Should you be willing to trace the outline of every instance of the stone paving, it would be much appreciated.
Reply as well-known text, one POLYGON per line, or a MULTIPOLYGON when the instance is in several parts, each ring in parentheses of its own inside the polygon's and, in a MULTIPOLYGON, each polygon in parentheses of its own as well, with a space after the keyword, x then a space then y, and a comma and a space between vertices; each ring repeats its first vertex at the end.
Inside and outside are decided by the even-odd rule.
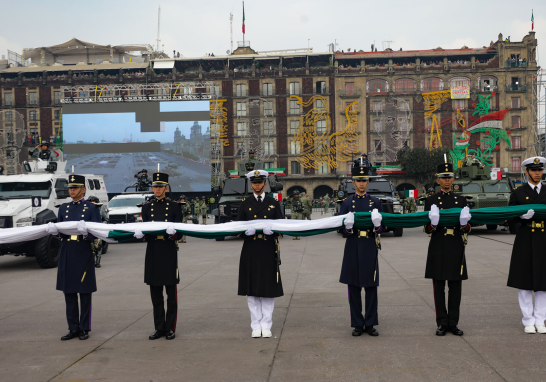
POLYGON ((177 337, 172 341, 147 339, 154 328, 148 287, 143 283, 144 243, 112 244, 97 272, 99 291, 93 295, 92 330, 89 340, 61 342, 59 338, 67 332, 64 298, 61 292, 55 290, 56 269, 40 270, 34 259, 8 256, 0 257, 0 381, 314 381, 546 381, 546 335, 524 335, 516 289, 505 287, 514 236, 506 232, 474 228, 467 249, 469 280, 464 282, 460 326, 466 335, 437 337, 431 281, 423 278, 428 238, 420 228, 405 230, 402 238, 384 235, 380 254, 379 337, 352 337, 346 286, 338 282, 345 239, 335 232, 294 241, 289 236, 281 239, 284 297, 276 299, 271 338, 251 339, 250 317, 245 298, 237 295, 238 262, 242 241, 231 237, 222 242, 189 238, 179 253, 180 274, 177 337))

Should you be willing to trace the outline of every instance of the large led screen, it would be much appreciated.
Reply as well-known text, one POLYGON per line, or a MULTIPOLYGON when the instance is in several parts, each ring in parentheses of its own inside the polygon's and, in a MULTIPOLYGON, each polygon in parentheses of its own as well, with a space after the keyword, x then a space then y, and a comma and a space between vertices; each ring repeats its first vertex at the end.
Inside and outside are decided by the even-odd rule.
POLYGON ((68 172, 74 164, 76 173, 103 175, 108 193, 120 193, 136 182, 135 175, 144 169, 148 171, 149 176, 160 167, 160 171, 169 174, 169 182, 174 192, 209 192, 211 188, 210 149, 210 101, 170 101, 164 102, 119 103, 101 104, 69 104, 63 107, 63 147, 68 172))

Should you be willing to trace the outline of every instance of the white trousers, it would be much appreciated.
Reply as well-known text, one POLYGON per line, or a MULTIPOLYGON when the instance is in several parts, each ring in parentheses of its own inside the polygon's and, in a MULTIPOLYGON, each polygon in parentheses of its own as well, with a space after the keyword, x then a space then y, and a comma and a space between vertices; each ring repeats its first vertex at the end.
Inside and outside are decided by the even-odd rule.
POLYGON ((268 298, 251 296, 247 296, 248 302, 248 306, 250 311, 251 317, 251 326, 252 330, 261 329, 271 329, 272 325, 272 316, 274 308, 274 298, 268 298))
POLYGON ((529 290, 523 290, 519 289, 518 294, 519 303, 523 316, 522 322, 524 326, 528 326, 532 325, 539 326, 544 326, 546 317, 546 291, 541 291, 535 292, 535 305, 533 309, 533 291, 529 290))

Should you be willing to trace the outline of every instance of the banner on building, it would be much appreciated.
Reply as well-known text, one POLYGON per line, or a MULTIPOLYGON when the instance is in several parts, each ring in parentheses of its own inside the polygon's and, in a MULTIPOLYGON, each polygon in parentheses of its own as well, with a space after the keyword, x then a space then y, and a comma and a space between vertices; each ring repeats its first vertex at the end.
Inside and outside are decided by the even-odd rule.
POLYGON ((468 86, 454 86, 456 87, 451 87, 451 99, 466 99, 470 98, 470 87, 468 86))
POLYGON ((405 195, 406 198, 411 197, 417 198, 418 196, 418 190, 416 189, 414 190, 406 190, 404 191, 405 195))

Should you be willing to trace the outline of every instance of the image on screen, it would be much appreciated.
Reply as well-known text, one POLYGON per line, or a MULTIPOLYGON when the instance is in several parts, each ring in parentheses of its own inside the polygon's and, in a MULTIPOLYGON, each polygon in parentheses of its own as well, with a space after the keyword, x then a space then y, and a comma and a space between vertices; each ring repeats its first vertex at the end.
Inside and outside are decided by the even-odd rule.
MULTIPOLYGON (((66 105, 63 109, 63 146, 68 172, 74 164, 76 173, 103 175, 108 193, 124 192, 126 188, 136 183, 135 175, 146 168, 149 178, 156 171, 159 163, 160 171, 169 174, 169 182, 174 192, 209 192, 211 187, 210 142, 210 101, 170 101, 162 102, 124 103, 77 105, 66 105)), ((135 191, 134 187, 126 191, 135 191)))

